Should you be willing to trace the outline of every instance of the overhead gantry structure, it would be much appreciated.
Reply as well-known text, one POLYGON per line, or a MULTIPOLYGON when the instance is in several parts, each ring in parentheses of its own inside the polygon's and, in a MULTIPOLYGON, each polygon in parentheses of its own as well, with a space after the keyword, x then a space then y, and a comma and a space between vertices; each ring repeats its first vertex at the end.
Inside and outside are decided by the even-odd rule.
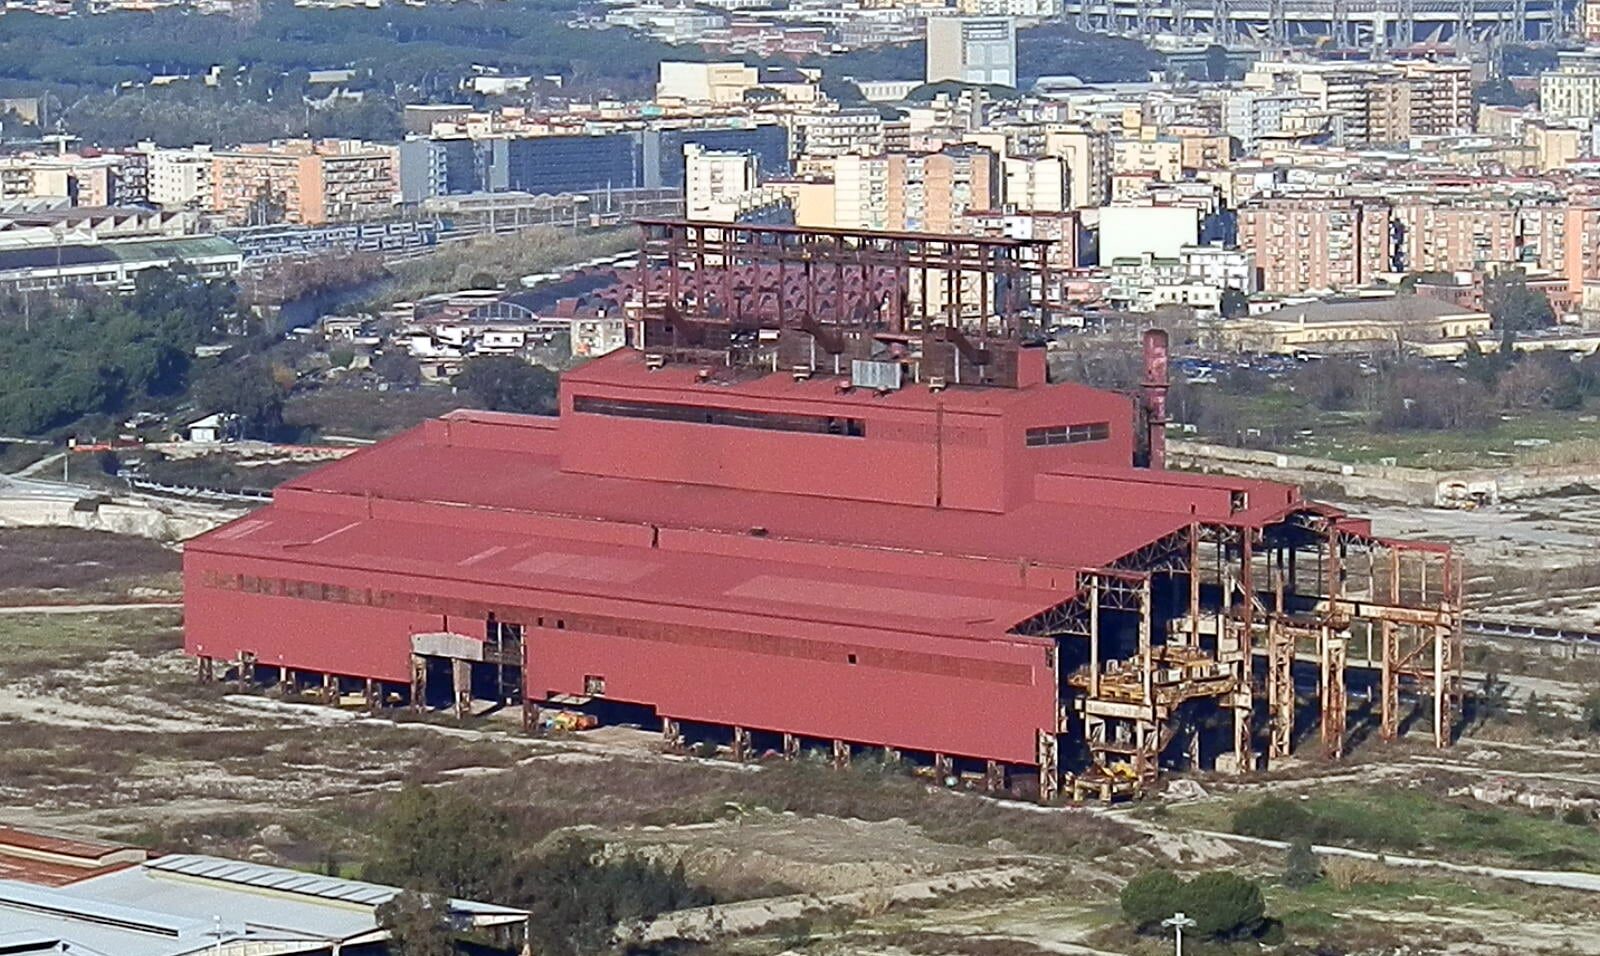
POLYGON ((1462 701, 1462 562, 1447 546, 1375 537, 1366 524, 1312 505, 1276 520, 1260 524, 1196 523, 1107 567, 1082 570, 1073 598, 1017 626, 1017 632, 1059 640, 1062 684, 1058 737, 1041 745, 1041 793, 1054 792, 1047 766, 1072 767, 1064 781, 1074 797, 1110 799, 1139 794, 1155 784, 1163 769, 1208 767, 1247 774, 1291 756, 1300 733, 1314 732, 1327 759, 1343 757, 1350 738, 1351 687, 1359 689, 1384 741, 1399 736, 1403 699, 1428 700, 1433 743, 1448 746, 1462 701))

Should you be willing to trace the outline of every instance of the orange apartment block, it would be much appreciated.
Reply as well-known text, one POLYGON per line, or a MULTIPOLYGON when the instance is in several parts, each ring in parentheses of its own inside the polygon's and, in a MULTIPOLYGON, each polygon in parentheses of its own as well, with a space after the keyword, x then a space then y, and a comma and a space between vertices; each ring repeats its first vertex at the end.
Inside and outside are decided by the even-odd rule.
POLYGON ((1428 200, 1400 200, 1392 205, 1391 215, 1396 228, 1400 268, 1409 272, 1444 272, 1467 271, 1482 268, 1485 264, 1517 262, 1522 245, 1519 205, 1506 200, 1486 200, 1440 203, 1428 200))
POLYGON ((1239 211, 1238 246, 1254 255, 1259 289, 1268 293, 1291 294, 1313 289, 1344 289, 1362 285, 1390 267, 1390 209, 1382 200, 1331 196, 1267 197, 1249 202, 1239 211))
POLYGON ((366 218, 389 212, 395 201, 397 182, 396 152, 393 147, 348 140, 294 141, 246 146, 212 153, 212 211, 222 213, 231 225, 279 222, 313 225, 366 218))

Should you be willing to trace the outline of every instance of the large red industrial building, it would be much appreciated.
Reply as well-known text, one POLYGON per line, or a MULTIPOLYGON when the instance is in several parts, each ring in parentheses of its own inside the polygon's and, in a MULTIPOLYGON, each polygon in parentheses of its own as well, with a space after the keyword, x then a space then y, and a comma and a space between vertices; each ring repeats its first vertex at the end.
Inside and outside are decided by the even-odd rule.
POLYGON ((1249 767, 1289 752, 1295 727, 1296 663, 1318 690, 1322 741, 1335 754, 1344 742, 1347 675, 1371 674, 1386 737, 1397 730, 1401 693, 1431 695, 1436 739, 1444 743, 1459 690, 1459 566, 1447 549, 1373 539, 1366 523, 1304 500, 1294 486, 1170 472, 1160 469, 1164 338, 1151 335, 1146 400, 1047 379, 1045 348, 1027 345, 1024 324, 1049 304, 1033 300, 1028 242, 647 223, 637 347, 563 374, 558 418, 457 411, 281 486, 271 505, 188 543, 185 556, 187 650, 203 663, 230 662, 240 677, 317 684, 385 699, 611 706, 660 725, 670 746, 700 736, 728 742, 736 755, 823 747, 841 762, 864 747, 997 780, 1010 768, 1048 799, 1066 779, 1076 792, 1110 796, 1148 785, 1162 765, 1249 767))

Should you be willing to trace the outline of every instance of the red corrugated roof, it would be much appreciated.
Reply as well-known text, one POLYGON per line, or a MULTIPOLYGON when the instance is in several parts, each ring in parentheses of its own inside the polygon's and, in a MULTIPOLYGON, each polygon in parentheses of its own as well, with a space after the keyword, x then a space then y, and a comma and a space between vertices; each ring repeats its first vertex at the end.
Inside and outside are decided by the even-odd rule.
POLYGON ((1101 566, 1188 524, 1187 515, 1099 506, 1030 502, 1005 513, 970 512, 565 473, 558 470, 555 456, 503 450, 465 449, 425 442, 419 429, 288 482, 283 488, 457 506, 477 506, 521 512, 591 517, 610 521, 744 533, 760 527, 772 536, 857 546, 1040 563, 1073 568, 1101 566))
POLYGON ((200 541, 197 551, 281 560, 309 566, 511 587, 535 601, 534 592, 612 599, 692 609, 709 608, 773 620, 783 618, 954 637, 997 638, 1017 622, 1061 599, 1049 589, 934 578, 891 571, 871 575, 824 565, 777 560, 758 561, 690 550, 579 540, 557 536, 455 526, 442 533, 439 526, 378 518, 369 519, 296 510, 276 504, 200 541))

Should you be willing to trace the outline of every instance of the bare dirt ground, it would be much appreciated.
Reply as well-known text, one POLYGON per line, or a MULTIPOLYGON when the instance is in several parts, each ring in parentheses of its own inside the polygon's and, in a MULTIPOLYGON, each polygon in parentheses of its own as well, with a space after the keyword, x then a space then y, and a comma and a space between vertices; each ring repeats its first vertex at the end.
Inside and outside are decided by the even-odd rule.
POLYGON ((149 539, 69 528, 36 527, 0 530, 0 605, 52 603, 65 596, 77 601, 99 598, 176 598, 182 586, 177 578, 181 562, 179 551, 149 539))
POLYGON ((1528 618, 1600 630, 1600 553, 1594 546, 1600 535, 1600 494, 1573 494, 1515 501, 1471 511, 1409 507, 1362 501, 1349 507, 1373 519, 1376 534, 1450 541, 1458 546, 1466 559, 1469 606, 1476 615, 1528 618))

